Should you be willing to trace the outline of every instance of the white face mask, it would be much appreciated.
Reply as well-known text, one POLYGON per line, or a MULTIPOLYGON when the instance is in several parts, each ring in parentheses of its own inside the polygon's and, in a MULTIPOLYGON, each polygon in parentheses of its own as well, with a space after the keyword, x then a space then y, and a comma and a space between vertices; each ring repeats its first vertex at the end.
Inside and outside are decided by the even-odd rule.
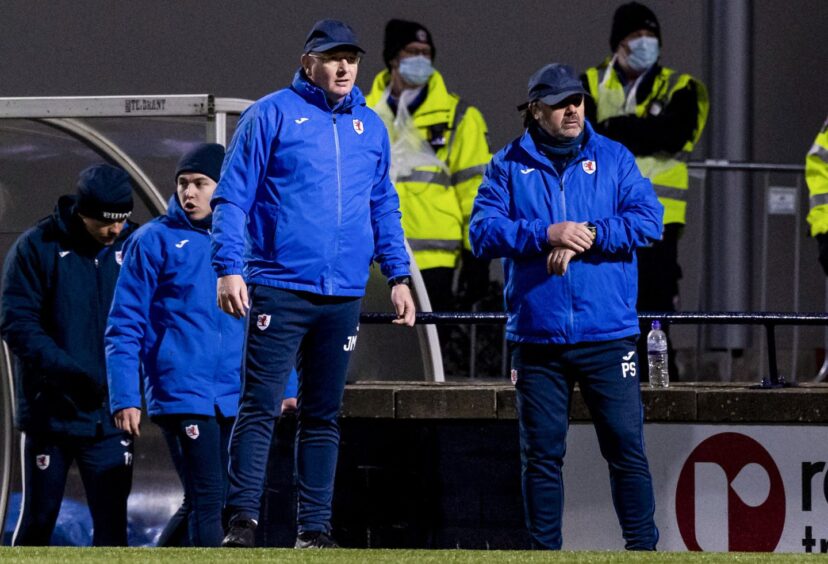
POLYGON ((400 60, 399 65, 399 72, 403 79, 409 84, 417 86, 421 86, 427 83, 434 71, 431 60, 423 55, 418 55, 413 57, 408 57, 400 60))
POLYGON ((639 37, 628 42, 629 54, 627 57, 627 63, 631 69, 637 72, 643 72, 650 68, 658 59, 660 54, 659 41, 657 37, 639 37))

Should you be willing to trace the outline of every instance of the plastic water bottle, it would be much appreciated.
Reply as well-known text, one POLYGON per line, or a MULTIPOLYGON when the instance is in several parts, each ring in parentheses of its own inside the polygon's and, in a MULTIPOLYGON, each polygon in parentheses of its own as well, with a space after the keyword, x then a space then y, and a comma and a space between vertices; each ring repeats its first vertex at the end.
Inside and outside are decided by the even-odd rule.
POLYGON ((667 336, 661 329, 661 325, 658 320, 654 320, 651 326, 652 330, 648 334, 647 341, 649 376, 649 384, 651 388, 665 388, 669 387, 668 357, 668 349, 667 336))

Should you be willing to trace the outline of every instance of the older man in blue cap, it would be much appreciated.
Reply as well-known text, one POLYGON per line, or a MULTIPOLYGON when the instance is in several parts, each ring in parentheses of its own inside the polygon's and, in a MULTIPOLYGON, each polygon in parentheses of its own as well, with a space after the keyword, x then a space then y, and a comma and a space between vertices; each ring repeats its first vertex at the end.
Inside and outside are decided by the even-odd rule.
POLYGON ((258 101, 242 115, 224 162, 222 176, 213 198, 213 266, 218 275, 218 305, 229 315, 248 318, 245 372, 238 416, 231 441, 227 511, 231 520, 223 546, 253 547, 273 424, 279 413, 279 400, 295 361, 299 374, 296 465, 298 495, 296 548, 335 548, 329 529, 339 438, 338 418, 348 363, 357 341, 360 306, 372 259, 378 262, 391 287, 391 299, 401 325, 414 325, 415 313, 409 286, 409 259, 405 249, 397 195, 389 179, 389 141, 383 121, 366 106, 363 95, 354 85, 362 50, 351 27, 337 20, 321 20, 314 25, 306 40, 299 68, 291 85, 258 101))
POLYGON ((570 66, 550 63, 531 76, 524 120, 527 131, 494 156, 477 195, 470 225, 471 249, 481 258, 504 258, 506 304, 508 308, 507 336, 512 350, 512 379, 515 383, 521 447, 523 491, 527 525, 536 548, 560 549, 563 500, 562 470, 572 389, 577 381, 594 422, 602 454, 608 463, 614 504, 628 550, 654 550, 659 535, 654 522, 654 496, 643 440, 643 416, 635 346, 639 329, 636 311, 636 248, 660 237, 662 209, 649 180, 642 177, 631 153, 618 143, 596 133, 584 118, 584 89, 570 66))

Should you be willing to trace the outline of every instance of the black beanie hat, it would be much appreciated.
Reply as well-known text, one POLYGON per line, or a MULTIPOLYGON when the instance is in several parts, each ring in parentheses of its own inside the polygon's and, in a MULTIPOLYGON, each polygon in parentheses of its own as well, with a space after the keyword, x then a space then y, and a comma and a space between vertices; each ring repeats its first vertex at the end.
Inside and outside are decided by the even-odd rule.
POLYGON ((653 32, 661 44, 660 25, 654 13, 647 7, 642 4, 635 2, 630 2, 619 7, 614 14, 610 40, 611 51, 615 52, 621 41, 629 34, 643 29, 653 32))
POLYGON ((432 60, 434 59, 436 52, 431 33, 421 24, 414 22, 397 19, 390 19, 386 25, 384 40, 383 57, 386 67, 390 68, 390 61, 397 57, 400 51, 408 44, 416 41, 426 43, 432 48, 432 60))
POLYGON ((76 211, 86 217, 106 221, 124 221, 131 215, 133 208, 133 190, 130 177, 124 170, 107 164, 90 166, 81 172, 77 181, 77 196, 76 211))
POLYGON ((207 176, 216 182, 219 182, 221 169, 225 154, 225 150, 222 145, 214 143, 204 143, 196 146, 182 156, 178 163, 175 174, 176 180, 181 173, 199 173, 207 176))

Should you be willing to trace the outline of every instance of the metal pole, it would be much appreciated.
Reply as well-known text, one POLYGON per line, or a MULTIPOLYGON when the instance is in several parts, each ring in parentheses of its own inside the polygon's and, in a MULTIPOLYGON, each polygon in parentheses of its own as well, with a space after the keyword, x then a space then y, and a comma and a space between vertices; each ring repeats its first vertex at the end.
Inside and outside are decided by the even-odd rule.
MULTIPOLYGON (((712 154, 731 160, 746 161, 750 159, 752 134, 750 94, 752 83, 751 53, 752 31, 751 2, 747 0, 708 0, 711 33, 708 65, 710 77, 711 118, 710 137, 712 154)), ((711 277, 706 303, 702 307, 708 310, 749 311, 752 284, 750 238, 744 235, 751 233, 752 203, 745 173, 733 172, 711 173, 711 195, 716 204, 709 206, 708 271, 711 277)), ((734 349, 746 349, 749 343, 749 328, 742 326, 710 328, 708 332, 709 344, 715 348, 734 349)))
MULTIPOLYGON (((802 177, 798 175, 796 178, 796 189, 797 199, 795 207, 795 222, 793 228, 794 250, 793 287, 793 312, 799 312, 800 307, 801 238, 799 235, 801 228, 802 213, 799 198, 802 186, 801 185, 802 177)), ((798 362, 800 329, 797 325, 793 327, 792 348, 792 358, 791 369, 788 380, 792 381, 798 381, 798 362)))

